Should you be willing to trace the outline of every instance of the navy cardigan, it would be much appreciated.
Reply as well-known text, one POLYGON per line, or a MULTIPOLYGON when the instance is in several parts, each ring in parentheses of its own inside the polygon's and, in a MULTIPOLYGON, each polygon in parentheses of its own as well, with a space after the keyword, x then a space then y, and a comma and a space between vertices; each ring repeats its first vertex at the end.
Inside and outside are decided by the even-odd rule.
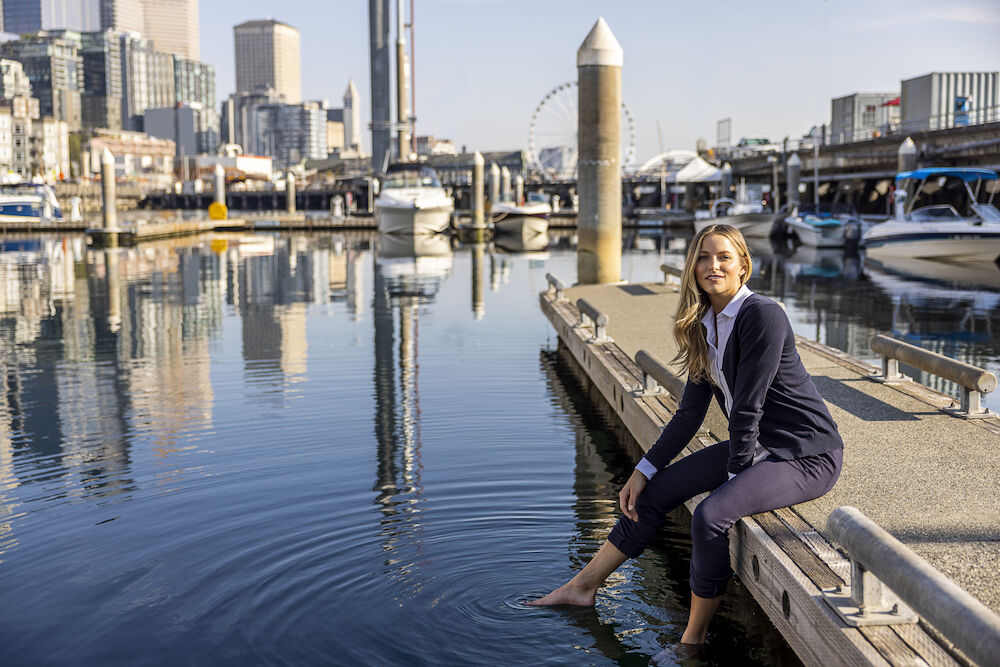
MULTIPOLYGON (((735 320, 732 333, 727 344, 722 366, 733 400, 732 415, 729 415, 730 455, 726 469, 735 475, 750 465, 758 442, 777 459, 790 460, 829 452, 844 447, 836 425, 797 353, 794 334, 784 310, 774 301, 752 293, 744 302, 735 320)), ((697 382, 688 381, 677 411, 645 457, 658 471, 669 464, 696 434, 707 413, 713 393, 725 412, 725 401, 722 393, 708 378, 697 382)))

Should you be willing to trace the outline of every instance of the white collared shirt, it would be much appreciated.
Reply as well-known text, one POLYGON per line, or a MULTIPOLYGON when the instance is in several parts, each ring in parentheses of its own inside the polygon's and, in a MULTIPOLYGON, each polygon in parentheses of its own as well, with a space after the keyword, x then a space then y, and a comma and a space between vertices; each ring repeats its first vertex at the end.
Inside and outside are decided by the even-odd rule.
MULTIPOLYGON (((733 398, 722 367, 727 345, 733 330, 736 318, 744 302, 753 293, 744 283, 722 311, 717 314, 710 307, 701 320, 706 329, 706 339, 708 346, 709 370, 712 381, 722 391, 727 415, 731 415, 733 406, 733 398)), ((648 479, 657 473, 657 468, 644 457, 635 467, 648 479)), ((767 457, 768 453, 758 442, 752 464, 767 457)), ((734 476, 730 472, 730 479, 734 476)))

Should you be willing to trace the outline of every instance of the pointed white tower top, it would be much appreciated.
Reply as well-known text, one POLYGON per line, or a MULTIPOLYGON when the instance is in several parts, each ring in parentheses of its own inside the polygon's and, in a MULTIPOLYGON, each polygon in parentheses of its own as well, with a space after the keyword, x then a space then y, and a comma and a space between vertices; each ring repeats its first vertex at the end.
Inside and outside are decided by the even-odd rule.
POLYGON ((355 85, 352 78, 349 78, 349 82, 346 90, 344 96, 345 104, 349 99, 352 103, 358 99, 358 90, 355 85))
POLYGON ((578 49, 577 58, 577 66, 595 65, 623 67, 623 50, 603 17, 599 17, 592 29, 578 49))

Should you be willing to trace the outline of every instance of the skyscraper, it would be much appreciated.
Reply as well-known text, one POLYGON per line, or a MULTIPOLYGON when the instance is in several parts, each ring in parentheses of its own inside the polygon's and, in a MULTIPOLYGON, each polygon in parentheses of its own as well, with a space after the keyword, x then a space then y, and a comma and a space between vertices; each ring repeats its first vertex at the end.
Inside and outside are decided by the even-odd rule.
POLYGON ((361 99, 352 78, 350 79, 343 98, 344 145, 346 149, 355 151, 357 153, 361 152, 362 133, 361 112, 361 99))
POLYGON ((234 27, 236 84, 237 93, 272 90, 288 104, 297 104, 301 102, 300 37, 298 29, 272 19, 249 21, 234 27))
POLYGON ((143 9, 142 0, 100 0, 100 25, 102 30, 128 31, 142 33, 144 29, 143 9))
POLYGON ((35 32, 41 30, 56 30, 95 31, 101 29, 101 15, 100 0, 2 0, 4 31, 11 33, 21 34, 35 32))
POLYGON ((157 51, 163 52, 193 60, 199 60, 200 53, 199 46, 198 0, 142 0, 144 26, 142 33, 145 38, 152 40, 157 51))

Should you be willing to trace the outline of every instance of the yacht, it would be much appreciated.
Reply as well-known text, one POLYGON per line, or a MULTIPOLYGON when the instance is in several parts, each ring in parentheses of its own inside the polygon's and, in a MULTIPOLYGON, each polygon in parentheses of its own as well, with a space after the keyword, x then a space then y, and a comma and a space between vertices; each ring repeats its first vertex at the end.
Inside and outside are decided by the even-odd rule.
POLYGON ((950 168, 932 167, 899 173, 896 177, 895 209, 893 217, 872 227, 864 234, 863 241, 870 256, 977 261, 993 261, 1000 257, 1000 212, 993 204, 998 176, 996 172, 986 168, 950 168))
POLYGON ((452 199, 445 191, 432 168, 426 164, 416 163, 398 163, 389 166, 382 180, 380 191, 375 203, 378 232, 389 234, 433 234, 445 232, 450 225, 454 204, 452 199))
POLYGON ((55 194, 51 187, 42 183, 0 184, 0 221, 7 222, 28 222, 57 219, 64 216, 55 194))

